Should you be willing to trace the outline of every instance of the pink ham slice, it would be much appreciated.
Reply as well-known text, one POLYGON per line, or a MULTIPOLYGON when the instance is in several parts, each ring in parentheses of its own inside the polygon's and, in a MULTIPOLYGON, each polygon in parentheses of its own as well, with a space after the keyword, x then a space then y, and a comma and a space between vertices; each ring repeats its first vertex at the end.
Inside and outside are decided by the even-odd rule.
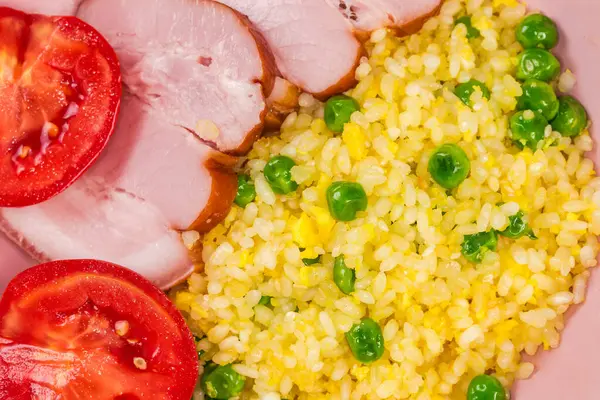
POLYGON ((239 154, 246 152, 261 132, 266 112, 265 96, 270 93, 273 83, 273 69, 271 56, 259 37, 242 16, 227 7, 211 1, 169 0, 87 0, 80 6, 77 16, 89 23, 101 32, 116 50, 122 64, 123 80, 128 89, 171 123, 185 128, 225 152, 239 154))
POLYGON ((155 206, 165 218, 170 227, 179 230, 195 229, 203 231, 209 229, 227 214, 234 199, 237 188, 237 181, 230 169, 236 163, 236 159, 214 150, 185 129, 171 125, 151 108, 136 98, 126 95, 123 100, 122 108, 116 132, 103 153, 88 175, 101 177, 108 186, 131 193, 155 206))
POLYGON ((74 15, 78 5, 83 0, 0 0, 0 6, 4 6, 23 11, 27 13, 54 15, 74 15))
POLYGON ((354 84, 354 71, 362 53, 361 45, 353 35, 351 25, 329 4, 322 0, 218 0, 247 16, 263 35, 275 56, 276 63, 283 77, 307 92, 312 93, 321 98, 346 90, 354 84))
POLYGON ((142 274, 160 287, 167 287, 183 278, 193 270, 193 265, 188 257, 187 250, 181 243, 177 232, 170 230, 163 216, 150 204, 127 192, 109 188, 102 182, 86 176, 82 178, 63 193, 42 204, 25 208, 3 209, 0 214, 3 220, 2 228, 11 238, 40 262, 61 259, 81 259, 92 258, 119 263, 142 274))
POLYGON ((120 121, 113 138, 97 163, 77 182, 63 193, 47 202, 32 207, 0 209, 0 229, 38 261, 79 258, 95 258, 126 266, 145 276, 163 289, 188 276, 194 267, 187 249, 180 240, 179 229, 187 229, 190 225, 202 230, 208 229, 227 213, 236 193, 236 177, 228 169, 235 160, 212 149, 184 129, 170 124, 137 99, 126 96, 123 102, 120 121))
POLYGON ((342 13, 354 26, 359 31, 364 31, 369 32, 383 27, 396 28, 405 33, 413 33, 418 30, 426 18, 433 15, 439 8, 443 0, 325 0, 328 2, 342 13))

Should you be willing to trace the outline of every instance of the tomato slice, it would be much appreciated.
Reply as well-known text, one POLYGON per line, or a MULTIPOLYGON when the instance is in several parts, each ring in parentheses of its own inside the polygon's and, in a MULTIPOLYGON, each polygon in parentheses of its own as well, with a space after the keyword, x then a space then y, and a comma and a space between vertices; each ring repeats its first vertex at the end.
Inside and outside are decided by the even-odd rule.
POLYGON ((198 375, 197 353, 194 340, 181 315, 164 294, 143 277, 129 270, 110 263, 92 260, 55 261, 36 266, 20 274, 12 280, 0 301, 0 399, 23 400, 81 400, 85 399, 108 400, 135 400, 139 399, 190 400, 198 375))
POLYGON ((0 6, 0 183, 0 207, 18 207, 40 203, 63 191, 81 175, 99 155, 113 131, 121 97, 121 76, 117 56, 106 40, 89 25, 74 17, 51 17, 29 14, 0 6))

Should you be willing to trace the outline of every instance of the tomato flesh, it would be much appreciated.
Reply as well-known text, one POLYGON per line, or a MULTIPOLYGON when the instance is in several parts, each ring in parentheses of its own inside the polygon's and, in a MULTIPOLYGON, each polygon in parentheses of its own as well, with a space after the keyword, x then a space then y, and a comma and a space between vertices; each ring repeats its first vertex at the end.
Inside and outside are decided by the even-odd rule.
POLYGON ((0 179, 0 207, 18 207, 40 203, 63 191, 79 177, 93 162, 105 146, 114 129, 121 97, 121 77, 118 60, 114 51, 102 36, 90 26, 75 17, 50 17, 26 14, 6 7, 0 7, 0 179))
POLYGON ((0 398, 17 400, 42 399, 76 400, 80 399, 117 400, 155 399, 176 400, 190 400, 198 375, 197 355, 194 340, 182 317, 162 292, 136 273, 110 263, 87 260, 53 262, 34 267, 17 276, 9 285, 0 302, 0 398))

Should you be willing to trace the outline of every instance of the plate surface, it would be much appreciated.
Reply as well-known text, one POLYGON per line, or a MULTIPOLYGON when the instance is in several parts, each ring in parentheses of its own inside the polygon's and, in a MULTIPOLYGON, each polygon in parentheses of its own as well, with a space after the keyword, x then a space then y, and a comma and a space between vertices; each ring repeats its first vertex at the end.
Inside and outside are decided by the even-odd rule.
MULTIPOLYGON (((586 301, 583 305, 574 309, 567 320, 560 347, 554 351, 540 353, 534 360, 536 364, 536 371, 530 379, 516 384, 513 391, 513 400, 567 400, 571 399, 584 400, 597 400, 600 396, 597 386, 600 357, 600 269, 592 271, 592 277, 589 283, 586 301)), ((562 64, 569 67, 574 73, 578 81, 574 95, 579 98, 596 124, 591 128, 596 145, 592 155, 598 170, 600 158, 600 112, 600 75, 597 70, 600 65, 600 32, 598 28, 600 9, 600 0, 528 0, 527 3, 532 10, 541 10, 556 21, 561 31, 558 54, 562 64)))

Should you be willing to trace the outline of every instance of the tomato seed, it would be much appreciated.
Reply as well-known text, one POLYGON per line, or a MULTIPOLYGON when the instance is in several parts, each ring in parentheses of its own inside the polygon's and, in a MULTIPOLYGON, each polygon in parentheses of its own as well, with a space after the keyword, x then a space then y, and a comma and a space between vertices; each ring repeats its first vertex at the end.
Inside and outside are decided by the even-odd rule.
POLYGON ((147 363, 145 359, 140 357, 136 357, 133 359, 135 367, 141 370, 146 370, 147 368, 147 363))
POLYGON ((120 336, 124 336, 128 333, 129 329, 129 325, 128 321, 121 320, 123 321, 117 321, 115 324, 115 332, 120 336))
POLYGON ((44 126, 44 130, 46 131, 49 138, 54 138, 58 137, 59 133, 59 129, 58 126, 50 122, 46 122, 44 126))
POLYGON ((27 146, 21 146, 19 150, 18 149, 19 153, 18 156, 22 159, 26 158, 31 152, 31 147, 27 146))

